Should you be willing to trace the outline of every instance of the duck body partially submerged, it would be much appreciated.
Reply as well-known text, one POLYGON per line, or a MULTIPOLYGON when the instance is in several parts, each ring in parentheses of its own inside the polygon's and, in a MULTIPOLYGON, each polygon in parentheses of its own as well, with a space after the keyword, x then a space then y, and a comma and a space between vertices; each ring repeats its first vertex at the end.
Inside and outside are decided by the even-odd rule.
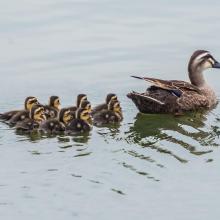
POLYGON ((200 50, 194 53, 191 58, 188 66, 189 76, 191 83, 183 81, 177 80, 164 80, 146 77, 142 77, 132 76, 134 77, 149 82, 153 85, 147 89, 145 93, 131 92, 126 96, 131 99, 139 110, 140 112, 145 113, 165 113, 180 114, 187 111, 194 111, 213 108, 217 103, 217 99, 215 93, 211 87, 207 84, 203 77, 202 71, 208 68, 220 68, 220 64, 216 61, 208 51, 200 50))

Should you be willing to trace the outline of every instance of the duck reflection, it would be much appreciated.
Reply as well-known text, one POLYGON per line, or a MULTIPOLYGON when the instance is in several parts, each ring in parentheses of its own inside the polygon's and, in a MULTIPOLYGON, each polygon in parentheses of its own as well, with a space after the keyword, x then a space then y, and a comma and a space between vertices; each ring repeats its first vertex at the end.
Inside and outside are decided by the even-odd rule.
POLYGON ((132 143, 136 143, 143 147, 148 147, 156 149, 161 152, 170 154, 182 162, 186 162, 187 161, 173 154, 170 150, 161 149, 163 148, 158 147, 158 143, 166 142, 166 145, 173 144, 183 147, 188 150, 191 154, 200 155, 212 152, 212 149, 204 148, 205 146, 208 147, 218 146, 218 143, 216 143, 217 133, 218 128, 208 125, 207 112, 199 112, 195 113, 189 113, 185 115, 181 116, 163 115, 158 115, 150 114, 150 115, 138 113, 136 117, 134 122, 126 133, 126 138, 127 142, 132 143))

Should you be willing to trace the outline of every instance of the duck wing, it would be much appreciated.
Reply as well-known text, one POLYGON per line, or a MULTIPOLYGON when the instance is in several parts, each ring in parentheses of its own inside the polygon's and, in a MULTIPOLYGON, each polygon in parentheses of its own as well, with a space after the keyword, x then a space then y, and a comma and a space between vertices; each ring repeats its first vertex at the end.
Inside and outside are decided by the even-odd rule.
POLYGON ((194 91, 200 94, 201 94, 201 90, 197 87, 188 82, 184 81, 176 80, 163 80, 155 78, 145 77, 133 76, 131 77, 139 79, 144 80, 151 83, 152 84, 156 87, 173 92, 174 94, 175 95, 180 97, 184 91, 194 91))

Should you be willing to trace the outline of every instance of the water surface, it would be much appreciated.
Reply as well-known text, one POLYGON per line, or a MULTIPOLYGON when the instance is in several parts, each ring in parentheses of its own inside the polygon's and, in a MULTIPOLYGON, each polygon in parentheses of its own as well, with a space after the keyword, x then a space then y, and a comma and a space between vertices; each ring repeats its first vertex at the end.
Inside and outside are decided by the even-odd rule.
MULTIPOLYGON (((147 87, 144 82, 130 78, 131 74, 143 75, 167 79, 178 79, 187 80, 187 62, 192 52, 197 49, 209 49, 216 58, 220 60, 219 21, 220 2, 216 1, 209 2, 205 1, 196 2, 188 1, 143 1, 131 2, 123 0, 76 0, 14 1, 0 1, 0 69, 1 85, 0 112, 21 108, 25 97, 31 95, 38 97, 41 102, 46 103, 50 95, 59 95, 64 106, 74 103, 77 93, 86 93, 93 105, 102 102, 108 92, 118 93, 124 112, 124 120, 119 127, 94 128, 90 135, 49 137, 41 136, 26 136, 17 134, 5 124, 0 123, 0 219, 99 219, 184 219, 197 220, 216 219, 220 213, 218 206, 220 201, 219 196, 220 121, 219 106, 209 112, 188 114, 181 117, 162 115, 143 115, 138 113, 136 108, 126 95, 131 90, 143 91, 147 87)), ((219 86, 220 74, 218 70, 207 70, 205 76, 220 98, 220 90, 219 86)))

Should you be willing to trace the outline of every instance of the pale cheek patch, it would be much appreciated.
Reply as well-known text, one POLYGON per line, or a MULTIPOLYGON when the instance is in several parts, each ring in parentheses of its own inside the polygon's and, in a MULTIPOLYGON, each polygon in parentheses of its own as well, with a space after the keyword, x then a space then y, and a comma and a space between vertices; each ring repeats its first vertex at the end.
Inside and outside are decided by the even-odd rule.
POLYGON ((210 62, 206 61, 203 65, 203 69, 211 68, 212 66, 212 64, 210 62))

